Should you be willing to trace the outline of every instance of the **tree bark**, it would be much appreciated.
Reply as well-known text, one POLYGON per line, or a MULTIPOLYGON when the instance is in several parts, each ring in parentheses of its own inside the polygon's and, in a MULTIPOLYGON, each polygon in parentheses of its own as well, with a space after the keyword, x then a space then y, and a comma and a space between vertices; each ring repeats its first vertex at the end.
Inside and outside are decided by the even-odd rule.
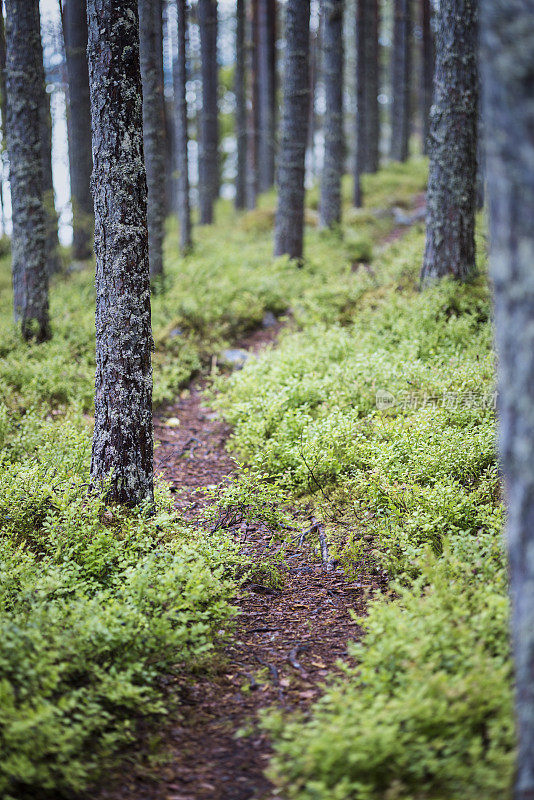
POLYGON ((325 98, 324 137, 324 159, 321 186, 320 211, 320 225, 325 228, 341 223, 341 180, 344 162, 343 101, 343 0, 322 0, 323 30, 323 74, 325 98))
POLYGON ((27 340, 34 339, 39 342, 50 338, 45 218, 43 202, 43 181, 40 142, 40 112, 44 90, 44 81, 38 0, 6 0, 6 39, 7 50, 6 69, 7 99, 7 141, 10 170, 13 233, 12 238, 12 267, 15 321, 21 323, 22 335, 27 340))
POLYGON ((532 800, 534 796, 534 325, 534 288, 533 275, 534 229, 532 223, 534 211, 534 107, 532 101, 532 76, 534 72, 534 8, 532 0, 480 0, 481 50, 484 127, 490 134, 486 138, 487 178, 490 237, 490 268, 494 289, 495 335, 498 356, 499 440, 500 459, 504 474, 507 506, 506 536, 509 562, 512 640, 515 663, 515 680, 518 745, 517 765, 513 800, 532 800))
POLYGON ((427 284, 447 275, 464 281, 475 272, 475 248, 476 170, 478 112, 477 35, 477 0, 441 0, 437 11, 435 93, 430 126, 430 166, 427 195, 427 224, 426 243, 421 278, 422 284, 427 284))
POLYGON ((301 259, 303 250, 304 194, 305 159, 309 113, 309 40, 310 0, 288 0, 286 7, 285 34, 285 60, 283 90, 283 108, 278 172, 278 204, 276 216, 274 253, 277 257, 285 254, 294 259, 301 259))
POLYGON ((246 91, 245 54, 245 0, 236 0, 236 46, 235 87, 235 104, 236 155, 235 205, 237 209, 243 209, 246 203, 247 131, 246 91))
POLYGON ((92 256, 93 249, 94 215, 90 184, 92 167, 91 136, 91 118, 87 56, 87 20, 85 0, 63 0, 62 15, 68 85, 68 122, 69 160, 73 225, 73 234, 72 255, 75 260, 85 260, 92 256))
MULTIPOLYGON (((59 250, 58 227, 58 217, 55 207, 55 197, 53 183, 52 160, 52 126, 50 102, 50 98, 45 89, 45 79, 44 68, 42 68, 42 90, 39 98, 40 136, 43 188, 43 203, 45 215, 46 243, 46 253, 47 271, 49 276, 61 271, 61 260, 59 250)), ((40 52, 42 59, 42 45, 40 52)))
POLYGON ((187 75, 186 67, 187 17, 187 5, 186 0, 177 0, 177 29, 178 49, 173 71, 175 114, 175 141, 177 176, 177 193, 178 215, 180 227, 180 248, 183 255, 192 247, 190 200, 189 192, 188 135, 188 123, 186 93, 187 75))
POLYGON ((259 113, 259 148, 258 157, 259 191, 266 191, 274 185, 275 159, 275 46, 275 4, 270 0, 258 0, 258 91, 259 113))
POLYGON ((248 25, 248 47, 249 97, 247 123, 247 171, 246 202, 248 210, 255 208, 257 195, 259 190, 259 94, 258 71, 258 0, 250 0, 249 4, 248 25))
POLYGON ((163 243, 166 205, 165 194, 165 125, 163 83, 162 40, 162 15, 161 0, 139 0, 139 15, 140 59, 143 94, 143 121, 145 161, 148 192, 148 224, 150 275, 152 280, 159 278, 163 275, 163 243))
POLYGON ((364 172, 373 173, 379 169, 379 155, 380 123, 378 99, 380 80, 379 47, 378 37, 379 25, 379 7, 378 0, 366 0, 368 7, 367 13, 368 21, 368 27, 366 31, 366 60, 367 64, 365 88, 366 96, 365 106, 368 132, 365 165, 364 172))
POLYGON ((151 356, 150 287, 147 220, 147 189, 143 150, 143 120, 139 46, 138 0, 88 0, 88 50, 94 168, 93 185, 95 217, 96 289, 96 350, 95 415, 91 470, 93 486, 106 486, 108 500, 133 505, 153 502, 152 380, 151 356))
POLYGON ((366 88, 367 74, 366 46, 369 24, 369 11, 370 5, 369 0, 356 0, 356 125, 356 148, 354 160, 354 172, 353 205, 360 208, 362 204, 361 175, 365 172, 367 159, 369 130, 368 121, 368 110, 366 106, 368 95, 366 88))
POLYGON ((219 134, 218 119, 218 68, 217 45, 217 0, 198 0, 198 15, 201 49, 202 91, 202 109, 200 117, 199 162, 199 190, 200 224, 209 224, 213 222, 213 205, 219 193, 219 170, 218 147, 219 134))
POLYGON ((422 144, 423 154, 428 155, 429 151, 430 113, 432 104, 435 61, 434 44, 434 39, 431 22, 432 14, 432 8, 430 0, 420 0, 422 41, 421 56, 420 101, 422 128, 422 144))
POLYGON ((390 156, 392 160, 405 161, 409 155, 409 143, 411 119, 411 110, 412 46, 412 27, 411 0, 394 0, 394 15, 393 40, 391 62, 392 69, 391 136, 390 156))

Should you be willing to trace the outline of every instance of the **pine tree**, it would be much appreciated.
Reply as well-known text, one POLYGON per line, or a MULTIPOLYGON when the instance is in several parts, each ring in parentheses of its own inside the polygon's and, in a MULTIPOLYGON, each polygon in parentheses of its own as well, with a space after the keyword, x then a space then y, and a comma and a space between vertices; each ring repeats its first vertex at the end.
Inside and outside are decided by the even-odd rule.
POLYGON ((532 223, 534 211, 534 110, 532 88, 534 69, 534 8, 532 0, 480 0, 482 82, 484 99, 484 126, 492 134, 486 137, 487 159, 487 189, 489 198, 490 268, 494 289, 495 334, 497 350, 499 439, 500 459, 504 474, 507 509, 506 538, 509 560, 512 641, 515 664, 515 679, 518 750, 513 800, 531 800, 534 796, 534 451, 534 292, 533 272, 534 230, 532 223))
POLYGON ((94 487, 107 486, 109 500, 132 505, 153 501, 152 379, 151 357, 150 286, 147 220, 147 189, 143 150, 143 120, 139 46, 138 0, 88 0, 88 51, 94 167, 93 185, 95 220, 96 288, 96 352, 95 413, 91 473, 94 487))
POLYGON ((73 225, 72 255, 75 260, 83 260, 91 257, 93 249, 94 215, 90 184, 92 168, 91 135, 91 119, 87 57, 87 17, 85 0, 63 0, 62 17, 68 85, 68 130, 69 160, 73 225))
POLYGON ((235 77, 235 107, 236 157, 235 204, 237 209, 244 209, 246 201, 247 132, 246 87, 245 52, 245 0, 236 0, 236 42, 235 46, 236 54, 235 77))
POLYGON ((165 120, 163 84, 162 17, 162 0, 139 0, 139 20, 140 58, 143 92, 143 113, 144 147, 148 196, 148 221, 149 243, 150 275, 153 280, 163 275, 163 244, 166 209, 165 120))
POLYGON ((276 214, 274 254, 278 256, 286 254, 295 259, 301 259, 303 252, 304 198, 305 157, 308 131, 310 89, 309 76, 309 40, 310 0, 287 0, 285 24, 285 58, 283 88, 283 108, 278 173, 278 205, 276 214))
POLYGON ((392 99, 391 106, 391 138, 390 155, 393 160, 404 162, 408 157, 411 117, 411 102, 412 44, 412 27, 411 0, 394 0, 394 13, 393 40, 391 62, 392 73, 391 82, 392 99))
POLYGON ((435 61, 434 48, 434 39, 431 22, 432 9, 430 0, 420 0, 422 41, 421 58, 420 99, 422 130, 422 139, 423 153, 426 155, 429 151, 429 134, 430 116, 433 94, 433 88, 435 61))
POLYGON ((198 20, 200 33, 202 82, 202 108, 200 117, 199 146, 199 190, 200 224, 210 224, 213 220, 213 205, 219 193, 219 168, 218 145, 219 136, 218 113, 218 67, 217 44, 217 0, 198 0, 198 20))
POLYGON ((20 322, 23 338, 40 342, 50 338, 45 217, 43 202, 43 180, 40 138, 40 113, 44 88, 44 81, 38 0, 6 0, 6 40, 7 144, 9 157, 13 231, 12 236, 12 267, 15 321, 20 322))
POLYGON ((40 48, 41 66, 41 90, 39 96, 39 118, 40 130, 39 134, 41 151, 42 173, 42 185, 43 203, 45 215, 46 243, 45 241, 47 270, 49 275, 55 274, 61 270, 61 260, 59 250, 58 225, 58 217, 55 207, 55 196, 53 184, 52 159, 52 126, 50 98, 45 89, 45 75, 42 61, 43 53, 42 44, 40 48))
POLYGON ((187 0, 177 0, 177 54, 173 67, 174 100, 175 106, 175 142, 177 173, 177 206, 180 229, 180 248, 182 253, 186 253, 191 247, 192 243, 189 187, 188 136, 188 123, 186 93, 187 75, 186 69, 187 17, 187 0))
POLYGON ((258 0, 258 103, 259 131, 258 154, 258 171, 259 191, 266 191, 274 185, 275 160, 275 48, 276 8, 274 0, 258 0))
POLYGON ((478 109, 477 38, 477 0, 441 0, 437 10, 435 92, 430 125, 430 165, 427 196, 427 233, 421 280, 424 285, 447 275, 464 281, 475 271, 475 247, 476 171, 478 109))
POLYGON ((353 201, 356 208, 362 205, 361 189, 361 174, 375 172, 379 165, 379 139, 380 135, 378 97, 379 87, 378 9, 378 0, 357 0, 356 9, 356 36, 357 40, 356 51, 356 95, 357 99, 356 122, 356 150, 354 160, 354 180, 353 201))
POLYGON ((259 191, 259 97, 258 66, 258 0, 250 0, 248 4, 247 26, 248 74, 248 106, 246 135, 247 145, 247 159, 246 204, 248 209, 255 208, 257 195, 259 191))
POLYGON ((343 0, 322 0, 323 34, 323 76, 325 97, 324 138, 324 159, 321 186, 320 209, 320 223, 323 228, 341 223, 341 179, 344 163, 343 100, 343 0))

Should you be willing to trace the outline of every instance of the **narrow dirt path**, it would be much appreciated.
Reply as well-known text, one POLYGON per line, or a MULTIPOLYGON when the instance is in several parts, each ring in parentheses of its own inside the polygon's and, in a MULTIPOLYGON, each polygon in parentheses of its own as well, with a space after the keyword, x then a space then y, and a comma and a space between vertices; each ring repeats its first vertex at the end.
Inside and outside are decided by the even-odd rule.
MULTIPOLYGON (((273 800, 281 798, 264 774, 271 752, 268 738, 258 727, 258 713, 266 707, 279 706, 286 710, 306 709, 322 694, 322 684, 336 669, 336 661, 347 657, 347 643, 362 634, 350 613, 364 614, 369 594, 385 586, 387 577, 373 570, 366 558, 361 566, 362 576, 355 582, 348 581, 337 568, 326 570, 315 546, 305 543, 302 547, 292 544, 286 551, 286 579, 280 592, 253 582, 244 588, 234 602, 239 610, 235 636, 219 643, 219 657, 208 673, 179 682, 180 705, 164 736, 164 749, 168 757, 162 767, 144 766, 142 754, 134 770, 98 796, 103 800, 273 800)), ((224 447, 232 430, 207 403, 203 393, 208 382, 200 377, 174 403, 162 409, 154 419, 156 447, 155 467, 176 490, 176 506, 193 523, 208 501, 202 489, 219 484, 226 476, 236 475, 236 464, 224 447)), ((260 558, 270 547, 271 534, 262 525, 242 524, 229 529, 240 541, 244 550, 260 558)), ((256 330, 234 346, 255 353, 275 341, 281 325, 256 330)), ((385 246, 399 239, 410 225, 402 224, 383 239, 385 246)), ((294 512, 304 528, 313 524, 312 512, 304 508, 294 512)), ((419 212, 424 203, 424 194, 415 197, 414 210, 419 212)))
MULTIPOLYGON (((335 667, 337 659, 347 656, 347 640, 357 638, 360 632, 349 611, 364 612, 366 592, 377 586, 376 578, 350 583, 339 570, 326 571, 314 547, 295 545, 286 551, 287 575, 281 591, 253 583, 246 587, 234 601, 239 610, 235 637, 221 644, 220 656, 210 673, 180 684, 180 708, 164 739, 169 761, 158 770, 139 768, 101 796, 109 800, 245 800, 274 798, 272 787, 263 772, 271 753, 268 739, 257 727, 258 710, 277 704, 285 709, 306 708, 321 694, 321 683, 335 667), (249 735, 236 737, 237 731, 247 730, 249 735)), ((155 419, 156 468, 177 490, 176 505, 193 521, 207 501, 201 489, 219 483, 225 476, 235 474, 236 466, 224 447, 231 430, 204 401, 205 380, 195 380, 174 404, 163 409, 155 419)), ((260 525, 236 526, 232 533, 240 538, 245 550, 252 550, 258 557, 269 548, 271 534, 260 525)), ((236 345, 255 352, 276 338, 278 327, 257 331, 236 345)), ((305 525, 309 516, 304 508, 298 512, 305 525)))

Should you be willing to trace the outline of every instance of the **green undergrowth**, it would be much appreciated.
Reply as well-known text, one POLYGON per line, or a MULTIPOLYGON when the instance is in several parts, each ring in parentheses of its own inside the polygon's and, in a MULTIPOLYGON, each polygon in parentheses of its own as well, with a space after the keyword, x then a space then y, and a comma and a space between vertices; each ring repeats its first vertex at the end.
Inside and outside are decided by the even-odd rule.
POLYGON ((511 777, 514 741, 507 621, 506 571, 501 546, 503 512, 495 453, 494 372, 489 288, 485 271, 484 233, 478 235, 479 275, 465 286, 446 280, 421 293, 417 286, 424 242, 423 226, 417 226, 375 255, 371 270, 358 270, 359 283, 344 317, 326 319, 305 292, 298 308, 298 328, 287 328, 276 347, 247 363, 242 371, 218 382, 217 404, 234 429, 232 446, 238 456, 290 493, 311 503, 324 521, 337 558, 349 575, 356 575, 371 561, 394 577, 393 594, 373 601, 362 624, 366 632, 362 643, 350 646, 353 660, 342 679, 335 679, 308 715, 297 717, 273 712, 264 720, 275 741, 270 774, 285 796, 302 800, 453 800, 508 797, 511 777))
POLYGON ((0 408, 0 533, 0 795, 7 800, 29 797, 73 797, 114 764, 116 753, 137 738, 140 722, 166 716, 171 705, 160 676, 175 674, 179 679, 206 665, 223 630, 231 630, 234 611, 230 603, 238 577, 248 566, 230 541, 216 532, 209 537, 183 526, 175 515, 166 485, 158 484, 156 513, 106 508, 101 498, 88 493, 90 440, 84 426, 74 415, 59 425, 42 420, 31 410, 22 417, 10 414, 4 404, 0 408))

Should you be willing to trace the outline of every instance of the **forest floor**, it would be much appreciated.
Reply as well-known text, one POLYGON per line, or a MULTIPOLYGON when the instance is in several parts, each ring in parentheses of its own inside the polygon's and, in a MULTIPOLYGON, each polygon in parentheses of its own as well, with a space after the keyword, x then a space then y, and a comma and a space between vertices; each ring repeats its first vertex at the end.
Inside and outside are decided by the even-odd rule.
MULTIPOLYGON (((322 694, 326 680, 331 681, 339 672, 339 661, 348 659, 347 643, 361 637, 361 630, 353 617, 364 614, 369 598, 386 587, 388 575, 377 569, 370 554, 365 552, 357 566, 358 580, 349 580, 317 544, 317 538, 325 543, 323 525, 314 518, 311 508, 302 506, 290 509, 297 523, 316 536, 284 543, 284 580, 281 589, 252 582, 235 598, 237 635, 222 643, 217 659, 210 671, 179 685, 180 707, 163 734, 164 763, 154 767, 151 755, 141 753, 133 771, 100 794, 103 800, 268 800, 281 795, 264 774, 272 752, 267 734, 258 725, 262 710, 278 706, 285 711, 308 709, 322 694)), ((195 377, 174 403, 163 406, 154 417, 155 469, 174 489, 176 506, 186 520, 205 526, 205 506, 215 501, 205 493, 236 474, 237 464, 225 447, 232 430, 210 406, 205 394, 210 379, 195 377)), ((273 534, 263 523, 236 522, 224 527, 242 542, 242 551, 260 561, 267 555, 273 557, 273 534)), ((282 324, 261 328, 236 341, 234 347, 255 354, 275 342, 282 324)), ((406 224, 395 227, 380 242, 384 247, 400 239, 408 229, 406 224)), ((413 222, 417 221, 424 209, 425 194, 414 197, 413 222)))

